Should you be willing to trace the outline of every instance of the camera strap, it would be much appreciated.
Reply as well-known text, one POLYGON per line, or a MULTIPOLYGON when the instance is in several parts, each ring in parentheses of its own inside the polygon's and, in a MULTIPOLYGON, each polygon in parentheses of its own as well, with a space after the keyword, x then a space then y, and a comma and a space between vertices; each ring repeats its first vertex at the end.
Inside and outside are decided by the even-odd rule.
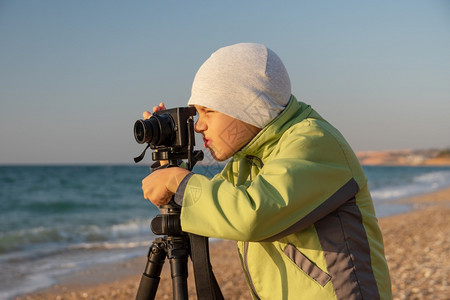
POLYGON ((137 163, 141 161, 144 157, 147 150, 150 146, 150 144, 148 144, 146 148, 144 150, 139 156, 134 158, 135 163, 137 163))
POLYGON ((190 233, 189 233, 191 252, 191 258, 193 265, 196 286, 197 296, 198 300, 222 300, 224 299, 221 291, 213 272, 209 257, 209 245, 208 238, 190 233))

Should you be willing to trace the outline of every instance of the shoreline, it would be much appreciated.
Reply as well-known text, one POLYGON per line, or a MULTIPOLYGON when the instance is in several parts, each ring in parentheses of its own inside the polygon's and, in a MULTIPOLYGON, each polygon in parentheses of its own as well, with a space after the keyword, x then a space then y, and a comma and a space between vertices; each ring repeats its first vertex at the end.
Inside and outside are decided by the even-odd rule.
MULTIPOLYGON (((392 204, 412 204, 412 210, 404 213, 379 218, 379 224, 383 234, 386 257, 391 275, 393 295, 394 299, 412 298, 417 299, 446 299, 450 292, 450 259, 448 255, 450 251, 450 223, 447 219, 450 215, 450 187, 438 191, 393 201, 392 204)), ((146 261, 145 252, 143 255, 129 260, 110 264, 98 265, 58 278, 58 284, 50 287, 14 298, 18 300, 57 299, 134 299, 146 261)), ((237 252, 236 243, 232 241, 217 241, 210 244, 210 256, 214 271, 225 299, 251 299, 244 275, 237 252)), ((167 260, 163 268, 156 298, 161 299, 172 299, 172 291, 169 266, 167 260)), ((192 266, 189 262, 188 288, 190 297, 195 296, 195 289, 192 266)))

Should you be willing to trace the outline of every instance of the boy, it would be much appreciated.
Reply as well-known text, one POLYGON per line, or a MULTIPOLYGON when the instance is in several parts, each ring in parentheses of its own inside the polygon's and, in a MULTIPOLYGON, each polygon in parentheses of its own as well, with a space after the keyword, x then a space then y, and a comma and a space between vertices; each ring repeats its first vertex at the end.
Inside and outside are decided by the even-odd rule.
MULTIPOLYGON (((182 205, 181 224, 184 231, 206 236, 237 241, 243 268, 254 299, 391 299, 391 290, 389 274, 385 258, 382 239, 364 173, 355 155, 341 134, 308 105, 297 101, 291 93, 290 80, 284 65, 274 52, 260 44, 241 43, 219 49, 201 66, 194 79, 189 105, 194 105, 200 114, 194 130, 203 135, 204 145, 216 160, 221 161, 231 158, 221 173, 211 179, 176 167, 155 171, 143 180, 144 197, 156 205, 166 204, 175 193, 175 202, 182 205)), ((165 109, 162 103, 153 110, 165 109)), ((143 117, 149 117, 151 113, 146 112, 143 117)))

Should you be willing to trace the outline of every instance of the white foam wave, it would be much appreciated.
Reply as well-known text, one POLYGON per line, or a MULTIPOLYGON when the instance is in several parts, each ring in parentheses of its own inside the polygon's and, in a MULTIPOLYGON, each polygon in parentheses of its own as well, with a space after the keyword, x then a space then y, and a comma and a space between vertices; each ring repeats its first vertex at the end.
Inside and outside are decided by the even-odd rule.
POLYGON ((145 240, 146 241, 124 241, 114 242, 92 243, 81 243, 69 246, 67 249, 72 250, 101 250, 106 249, 104 250, 119 249, 129 249, 146 246, 150 245, 149 241, 145 240))
POLYGON ((395 186, 391 186, 379 188, 372 190, 371 193, 374 201, 388 201, 422 194, 431 192, 450 186, 450 171, 445 170, 441 171, 436 171, 419 175, 412 178, 411 183, 395 186))
POLYGON ((0 231, 0 253, 3 258, 5 254, 12 253, 18 254, 23 251, 36 250, 43 248, 55 250, 74 249, 76 248, 81 249, 109 249, 132 248, 136 246, 140 246, 141 241, 135 242, 142 237, 152 238, 153 235, 150 229, 148 220, 138 219, 134 219, 121 224, 115 224, 107 226, 91 225, 72 226, 55 224, 51 227, 46 227, 42 226, 35 228, 18 230, 2 233, 0 231))

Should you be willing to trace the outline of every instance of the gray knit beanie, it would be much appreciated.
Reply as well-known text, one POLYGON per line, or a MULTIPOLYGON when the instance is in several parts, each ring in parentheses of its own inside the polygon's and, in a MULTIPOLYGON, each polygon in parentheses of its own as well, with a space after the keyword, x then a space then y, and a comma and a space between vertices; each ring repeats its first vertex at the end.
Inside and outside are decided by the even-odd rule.
POLYGON ((191 94, 188 105, 201 105, 220 112, 260 128, 264 127, 282 111, 289 101, 291 94, 291 89, 289 76, 280 58, 272 51, 263 45, 251 43, 240 43, 219 49, 211 55, 199 69, 194 79, 191 94))

